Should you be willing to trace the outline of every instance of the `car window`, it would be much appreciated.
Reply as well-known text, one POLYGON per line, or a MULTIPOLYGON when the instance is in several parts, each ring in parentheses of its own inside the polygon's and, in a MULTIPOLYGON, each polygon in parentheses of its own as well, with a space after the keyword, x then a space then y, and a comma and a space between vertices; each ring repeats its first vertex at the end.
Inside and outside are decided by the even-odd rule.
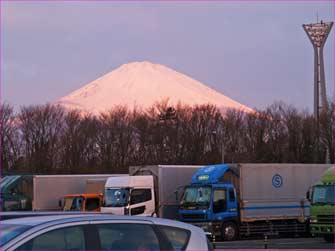
POLYGON ((101 249, 104 250, 160 250, 159 241, 153 229, 150 225, 140 224, 123 223, 121 224, 101 224, 97 225, 99 235, 100 239, 101 249))
POLYGON ((34 238, 18 248, 17 250, 85 250, 85 243, 84 232, 82 226, 76 226, 74 227, 68 227, 51 231, 43 234, 34 238))
POLYGON ((213 203, 213 213, 218 213, 226 211, 226 190, 224 189, 219 188, 214 190, 213 203))
POLYGON ((190 235, 190 231, 189 230, 173 227, 159 225, 158 227, 160 231, 162 231, 165 235, 170 243, 174 251, 175 250, 185 250, 187 246, 189 239, 190 235))
POLYGON ((234 202, 235 202, 235 193, 233 189, 229 189, 229 201, 234 202))
POLYGON ((152 199, 151 193, 151 189, 135 189, 131 191, 131 196, 130 203, 131 205, 143 202, 148 201, 152 199))
POLYGON ((31 227, 31 226, 12 224, 8 224, 1 222, 0 241, 0 246, 4 245, 5 244, 12 239, 26 231, 30 229, 31 227))

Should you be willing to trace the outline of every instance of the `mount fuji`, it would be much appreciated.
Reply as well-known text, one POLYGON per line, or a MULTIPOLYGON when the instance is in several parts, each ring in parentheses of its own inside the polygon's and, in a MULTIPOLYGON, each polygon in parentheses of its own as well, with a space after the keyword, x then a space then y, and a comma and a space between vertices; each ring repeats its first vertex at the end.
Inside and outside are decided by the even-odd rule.
POLYGON ((64 97, 55 102, 69 109, 77 109, 81 111, 96 114, 107 111, 115 106, 126 106, 131 109, 146 109, 159 102, 167 99, 168 105, 175 105, 179 103, 192 106, 194 105, 209 104, 215 105, 222 111, 231 108, 248 112, 255 112, 252 109, 235 101, 219 92, 212 89, 198 81, 165 66, 145 61, 143 62, 134 62, 122 65, 118 68, 108 73, 64 97))

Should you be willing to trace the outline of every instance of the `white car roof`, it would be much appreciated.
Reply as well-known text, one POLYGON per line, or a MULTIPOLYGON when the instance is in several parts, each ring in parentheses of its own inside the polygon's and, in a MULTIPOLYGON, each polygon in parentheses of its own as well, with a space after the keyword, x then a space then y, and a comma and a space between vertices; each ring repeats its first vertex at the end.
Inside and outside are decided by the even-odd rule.
POLYGON ((30 217, 25 217, 13 219, 3 220, 0 224, 15 224, 20 225, 35 226, 43 224, 48 224, 48 225, 64 223, 69 222, 86 221, 113 220, 139 221, 143 222, 144 221, 150 222, 154 224, 164 225, 169 226, 178 227, 195 231, 203 230, 192 225, 177 221, 173 220, 166 219, 153 217, 139 216, 127 216, 107 215, 102 214, 104 213, 96 214, 87 214, 65 215, 67 214, 59 215, 38 216, 30 217))

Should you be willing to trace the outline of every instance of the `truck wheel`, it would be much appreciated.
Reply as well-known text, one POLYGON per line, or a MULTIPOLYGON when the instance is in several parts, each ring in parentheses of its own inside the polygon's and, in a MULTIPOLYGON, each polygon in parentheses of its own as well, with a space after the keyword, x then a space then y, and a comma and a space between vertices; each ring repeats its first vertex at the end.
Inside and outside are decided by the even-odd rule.
POLYGON ((222 229, 221 236, 224 241, 229 241, 236 240, 238 236, 238 231, 237 226, 236 224, 231 222, 227 222, 222 225, 222 229))
POLYGON ((332 235, 324 235, 324 238, 327 242, 332 243, 334 242, 334 236, 332 235))

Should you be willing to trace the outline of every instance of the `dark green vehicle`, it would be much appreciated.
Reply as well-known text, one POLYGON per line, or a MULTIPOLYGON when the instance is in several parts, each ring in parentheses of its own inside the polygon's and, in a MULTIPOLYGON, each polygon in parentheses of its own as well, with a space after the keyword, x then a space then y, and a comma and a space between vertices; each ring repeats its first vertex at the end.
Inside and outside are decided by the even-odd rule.
POLYGON ((309 196, 311 201, 310 216, 310 231, 313 236, 322 236, 326 241, 330 242, 334 242, 334 166, 325 171, 319 182, 318 182, 313 186, 311 196, 309 196))
POLYGON ((28 210, 32 210, 33 186, 33 175, 10 175, 1 178, 0 186, 1 192, 1 201, 0 199, 1 207, 1 211, 18 211, 22 210, 26 211, 28 210))

